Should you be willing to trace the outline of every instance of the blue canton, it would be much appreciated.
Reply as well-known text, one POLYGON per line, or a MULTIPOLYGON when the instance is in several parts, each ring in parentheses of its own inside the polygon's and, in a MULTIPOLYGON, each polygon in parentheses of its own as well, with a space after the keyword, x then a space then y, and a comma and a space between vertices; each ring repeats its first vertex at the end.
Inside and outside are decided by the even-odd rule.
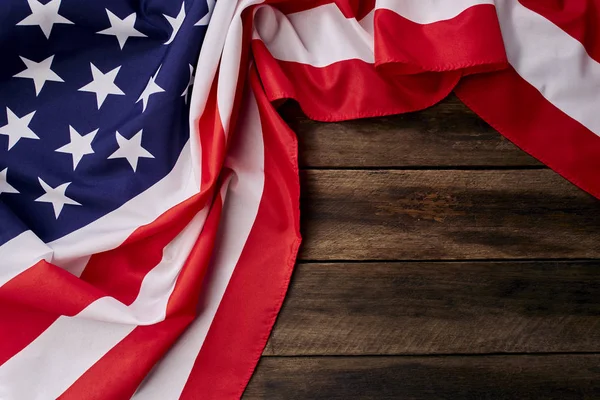
POLYGON ((189 137, 189 102, 192 78, 214 1, 198 0, 1 0, 0 5, 0 45, 2 55, 0 65, 0 245, 29 228, 44 242, 52 241, 84 226, 119 207, 163 178, 173 167, 189 137))

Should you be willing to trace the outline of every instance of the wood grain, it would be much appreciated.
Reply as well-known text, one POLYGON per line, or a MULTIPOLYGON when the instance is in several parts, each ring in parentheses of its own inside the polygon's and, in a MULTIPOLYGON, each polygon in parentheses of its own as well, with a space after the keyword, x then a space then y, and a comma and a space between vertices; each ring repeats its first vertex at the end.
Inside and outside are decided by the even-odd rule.
POLYGON ((373 259, 398 260, 416 259, 600 258, 600 201, 580 190, 550 170, 494 170, 490 171, 434 170, 399 171, 393 170, 309 170, 302 173, 302 210, 304 243, 300 255, 302 260, 354 260, 373 259))
POLYGON ((459 399, 600 399, 600 355, 545 355, 538 356, 423 357, 303 357, 263 358, 245 393, 244 399, 459 399))
POLYGON ((303 246, 286 300, 257 370, 243 397, 252 399, 600 399, 600 201, 584 193, 508 142, 452 96, 424 111, 397 116, 326 124, 308 120, 294 103, 285 104, 279 111, 299 136, 302 191, 302 218, 303 246))
POLYGON ((600 261, 588 262, 436 262, 301 264, 297 266, 287 297, 264 353, 268 355, 337 355, 491 353, 568 352, 600 352, 600 261))
POLYGON ((394 116, 348 121, 337 123, 325 123, 308 120, 295 102, 289 102, 280 107, 280 112, 286 121, 298 136, 300 165, 304 167, 386 167, 445 166, 449 167, 470 166, 542 166, 539 162, 519 149, 489 126, 452 95, 440 103, 423 111, 394 116))

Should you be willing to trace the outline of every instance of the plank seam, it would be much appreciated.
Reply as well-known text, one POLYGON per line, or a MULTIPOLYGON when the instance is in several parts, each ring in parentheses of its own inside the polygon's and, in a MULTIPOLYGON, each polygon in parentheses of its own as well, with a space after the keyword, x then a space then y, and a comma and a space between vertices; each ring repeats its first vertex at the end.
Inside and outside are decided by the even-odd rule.
POLYGON ((323 260, 315 259, 299 259, 297 265, 304 264, 363 264, 386 263, 534 263, 532 262, 549 263, 561 262, 568 263, 591 263, 600 262, 600 258, 505 258, 493 258, 483 259, 474 258, 470 259, 385 259, 366 259, 362 260, 330 259, 323 260))
POLYGON ((462 357, 468 357, 472 358, 479 357, 535 357, 546 356, 550 357, 559 356, 581 355, 600 356, 600 351, 584 351, 576 352, 533 352, 529 353, 523 352, 517 352, 513 353, 507 352, 473 353, 413 353, 391 354, 321 354, 317 355, 313 354, 309 355, 273 355, 263 354, 260 358, 280 358, 284 359, 293 358, 351 358, 414 358, 439 358, 462 357))
POLYGON ((390 171, 510 171, 533 170, 549 170, 549 168, 543 165, 504 166, 467 165, 460 165, 458 166, 394 166, 390 167, 386 166, 319 166, 300 167, 300 171, 383 171, 381 172, 390 171))

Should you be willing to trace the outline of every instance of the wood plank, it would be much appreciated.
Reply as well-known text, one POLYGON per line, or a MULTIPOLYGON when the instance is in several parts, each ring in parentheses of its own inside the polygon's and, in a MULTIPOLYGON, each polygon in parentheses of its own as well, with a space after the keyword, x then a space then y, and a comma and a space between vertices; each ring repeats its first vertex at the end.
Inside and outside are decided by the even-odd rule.
POLYGON ((545 355, 540 356, 423 357, 353 357, 263 358, 244 395, 245 399, 445 399, 600 399, 600 355, 545 355))
POLYGON ((591 262, 439 262, 300 264, 296 268, 290 289, 265 351, 264 355, 336 355, 413 354, 571 352, 600 352, 600 260, 591 262))
POLYGON ((348 121, 337 123, 325 123, 309 120, 302 112, 296 102, 285 103, 280 109, 280 113, 298 135, 300 164, 304 167, 372 167, 459 166, 532 166, 541 164, 500 135, 453 95, 440 103, 422 111, 395 116, 348 121))
POLYGON ((301 172, 302 186, 302 209, 304 244, 299 257, 304 260, 419 259, 600 258, 600 201, 580 190, 550 170, 410 170, 309 170, 301 172))

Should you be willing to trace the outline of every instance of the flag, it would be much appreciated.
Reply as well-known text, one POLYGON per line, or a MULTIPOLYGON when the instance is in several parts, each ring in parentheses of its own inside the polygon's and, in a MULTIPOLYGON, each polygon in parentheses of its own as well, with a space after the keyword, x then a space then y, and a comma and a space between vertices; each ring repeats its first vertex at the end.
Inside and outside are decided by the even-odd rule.
POLYGON ((115 0, 7 0, 0 4, 2 53, 0 96, 0 399, 239 399, 259 359, 286 292, 299 245, 299 193, 296 137, 277 113, 276 104, 294 98, 311 119, 336 121, 409 112, 432 106, 454 90, 461 100, 504 136, 584 190, 600 198, 600 31, 600 3, 596 0, 566 2, 542 0, 344 0, 328 1, 194 0, 126 2, 115 0))

